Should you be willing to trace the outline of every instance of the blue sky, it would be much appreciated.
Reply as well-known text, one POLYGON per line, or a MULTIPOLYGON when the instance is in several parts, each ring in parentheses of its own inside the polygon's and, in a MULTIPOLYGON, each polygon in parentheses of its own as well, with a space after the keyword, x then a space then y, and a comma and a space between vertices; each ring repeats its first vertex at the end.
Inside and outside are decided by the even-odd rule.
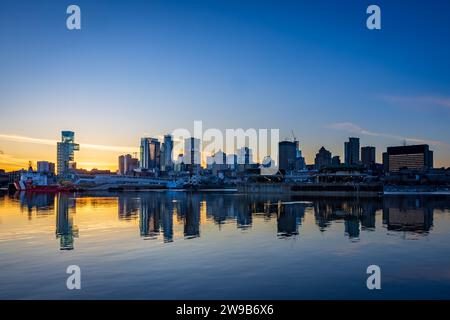
MULTIPOLYGON (((31 143, 10 136, 57 140, 62 129, 76 130, 77 141, 99 145, 137 146, 142 135, 158 136, 179 127, 192 128, 194 120, 202 120, 204 128, 281 128, 281 138, 289 136, 291 129, 295 131, 309 163, 322 145, 342 157, 344 140, 353 135, 361 137, 361 145, 376 145, 378 162, 386 146, 402 144, 404 139, 409 143, 429 142, 435 153, 436 165, 450 166, 450 58, 450 2, 442 0, 422 1, 214 1, 16 1, 3 0, 0 4, 0 111, 2 115, 0 142, 4 166, 8 165, 5 156, 24 160, 30 158, 31 143), (366 7, 371 4, 380 5, 382 14, 382 30, 371 31, 366 28, 366 7), (66 8, 71 3, 81 7, 82 31, 66 30, 66 8)), ((97 162, 100 168, 117 161, 110 154, 96 154, 94 160, 86 153, 81 155, 85 164, 97 162)), ((39 156, 54 155, 54 149, 43 143, 39 156)))

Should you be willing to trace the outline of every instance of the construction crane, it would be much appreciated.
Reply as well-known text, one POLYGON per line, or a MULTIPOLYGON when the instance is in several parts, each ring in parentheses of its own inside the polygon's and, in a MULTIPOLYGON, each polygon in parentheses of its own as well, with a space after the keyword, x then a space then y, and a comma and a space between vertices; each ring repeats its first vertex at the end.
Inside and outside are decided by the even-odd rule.
POLYGON ((296 137, 293 129, 291 129, 291 133, 293 140, 293 142, 297 141, 297 137, 296 137))

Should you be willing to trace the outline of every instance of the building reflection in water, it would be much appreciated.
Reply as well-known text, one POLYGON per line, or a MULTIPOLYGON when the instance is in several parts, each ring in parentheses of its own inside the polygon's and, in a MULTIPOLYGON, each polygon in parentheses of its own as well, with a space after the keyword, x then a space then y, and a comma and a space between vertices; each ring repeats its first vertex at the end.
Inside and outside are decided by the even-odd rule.
POLYGON ((306 205, 301 203, 297 203, 285 204, 279 203, 277 207, 278 211, 277 216, 277 232, 279 237, 289 237, 298 235, 299 233, 298 229, 305 214, 305 209, 306 205))
POLYGON ((141 194, 138 196, 131 196, 124 194, 119 195, 118 201, 119 219, 124 220, 129 220, 139 216, 139 228, 141 237, 145 239, 156 239, 160 234, 162 229, 164 242, 173 242, 173 216, 176 211, 174 206, 174 202, 172 198, 160 193, 153 193, 149 194, 141 194))
POLYGON ((371 231, 375 230, 376 224, 376 211, 382 208, 383 203, 381 198, 367 198, 363 199, 359 198, 351 198, 347 199, 339 198, 323 198, 314 200, 314 212, 316 223, 321 231, 323 232, 331 225, 333 221, 344 221, 344 231, 346 236, 353 240, 358 240, 362 230, 371 231))
MULTIPOLYGON (((380 225, 384 225, 388 231, 426 234, 432 229, 434 208, 448 210, 450 206, 447 197, 410 197, 350 198, 321 198, 278 196, 188 193, 182 192, 151 192, 145 193, 115 195, 118 199, 118 216, 120 220, 139 219, 139 233, 145 239, 158 239, 162 235, 164 242, 172 242, 174 238, 174 218, 183 231, 184 239, 199 238, 201 223, 212 223, 218 226, 219 231, 225 224, 235 224, 236 228, 244 230, 251 228, 255 221, 269 222, 276 218, 277 237, 286 238, 299 236, 305 215, 312 211, 317 226, 321 232, 325 232, 332 224, 337 222, 343 226, 342 231, 344 235, 353 241, 358 240, 366 232, 375 231, 377 217, 382 218, 380 225)), ((73 224, 72 215, 75 211, 75 199, 67 194, 25 193, 15 193, 12 198, 20 203, 20 207, 28 213, 28 219, 32 218, 33 214, 51 214, 56 211, 56 237, 60 240, 60 250, 70 250, 74 248, 74 238, 78 237, 78 229, 73 224)))
POLYGON ((343 220, 345 228, 344 231, 349 238, 355 240, 359 239, 361 230, 375 230, 375 223, 376 211, 382 208, 382 201, 380 198, 364 199, 352 198, 348 199, 334 198, 323 198, 314 200, 314 212, 316 223, 322 232, 326 230, 330 226, 333 221, 343 220))
POLYGON ((252 226, 252 205, 244 198, 235 198, 225 195, 219 197, 211 195, 205 196, 206 213, 208 218, 212 220, 215 224, 219 226, 219 230, 226 222, 235 221, 237 228, 245 230, 252 226))
POLYGON ((428 232, 433 227, 433 212, 434 210, 430 202, 422 198, 407 198, 409 197, 395 198, 387 197, 384 202, 383 213, 383 222, 387 227, 388 230, 403 231, 412 231, 418 233, 428 232))
POLYGON ((55 193, 33 193, 27 192, 21 191, 23 192, 16 192, 14 196, 17 199, 19 199, 22 210, 26 210, 28 214, 28 217, 31 221, 33 212, 39 215, 45 215, 52 214, 54 210, 55 197, 55 193))
POLYGON ((129 196, 124 196, 122 195, 118 197, 118 209, 119 219, 122 220, 130 220, 136 218, 139 212, 140 206, 140 199, 139 197, 129 196))
POLYGON ((74 238, 78 237, 78 228, 73 225, 73 220, 71 216, 75 211, 75 199, 70 199, 68 195, 63 193, 56 194, 56 236, 60 241, 60 250, 70 250, 74 249, 74 238))
MULTIPOLYGON (((410 203, 394 198, 318 198, 286 197, 282 200, 276 197, 177 193, 170 196, 164 193, 140 195, 140 228, 141 236, 148 239, 156 239, 162 232, 165 242, 173 242, 173 215, 182 226, 185 239, 200 237, 201 211, 205 210, 207 219, 212 221, 221 229, 224 224, 235 221, 237 228, 244 229, 251 228, 255 218, 266 220, 276 219, 277 225, 277 234, 279 238, 286 238, 300 235, 299 231, 308 208, 312 208, 316 223, 323 233, 334 222, 343 222, 343 233, 350 239, 354 241, 359 239, 362 231, 370 232, 376 229, 376 213, 383 211, 383 221, 387 221, 389 230, 408 231, 428 230, 432 224, 432 203, 425 208, 423 201, 414 200, 410 203)), ((125 207, 131 207, 128 203, 125 207)))

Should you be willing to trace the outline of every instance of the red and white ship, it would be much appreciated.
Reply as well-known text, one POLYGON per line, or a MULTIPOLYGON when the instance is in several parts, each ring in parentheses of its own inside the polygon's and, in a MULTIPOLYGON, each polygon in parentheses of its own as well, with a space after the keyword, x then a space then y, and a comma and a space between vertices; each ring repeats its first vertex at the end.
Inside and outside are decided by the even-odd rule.
POLYGON ((29 172, 31 171, 22 173, 19 180, 14 182, 15 188, 19 191, 47 192, 51 192, 70 191, 74 189, 70 187, 65 186, 61 186, 57 184, 49 184, 49 178, 46 174, 35 172, 29 172))

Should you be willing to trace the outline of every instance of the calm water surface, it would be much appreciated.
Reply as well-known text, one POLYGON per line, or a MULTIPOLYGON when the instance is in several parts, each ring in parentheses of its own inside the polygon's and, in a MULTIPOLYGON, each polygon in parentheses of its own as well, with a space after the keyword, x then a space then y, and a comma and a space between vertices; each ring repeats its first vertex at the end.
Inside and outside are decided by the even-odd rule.
POLYGON ((389 197, 369 199, 308 198, 211 193, 195 194, 180 192, 149 192, 145 193, 65 194, 30 194, 0 195, 0 298, 5 299, 280 299, 321 299, 338 298, 361 299, 394 299, 417 298, 450 299, 450 197, 389 197), (366 267, 373 264, 380 265, 382 274, 382 289, 369 291, 366 286, 366 267), (81 267, 82 290, 66 289, 66 267, 74 264, 81 267))

